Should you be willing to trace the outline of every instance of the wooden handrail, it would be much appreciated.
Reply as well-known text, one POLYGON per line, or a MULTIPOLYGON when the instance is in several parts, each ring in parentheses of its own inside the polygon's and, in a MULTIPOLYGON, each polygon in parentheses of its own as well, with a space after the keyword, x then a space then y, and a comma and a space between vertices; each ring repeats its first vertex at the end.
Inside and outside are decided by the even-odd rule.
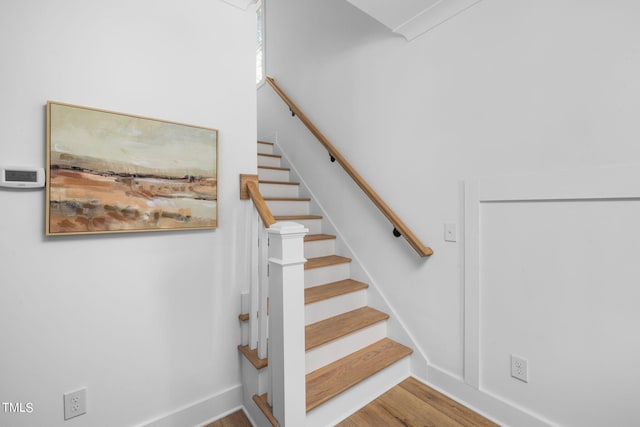
POLYGON ((248 190, 249 196, 253 203, 265 227, 268 228, 276 222, 269 209, 259 190, 258 185, 255 181, 248 181, 246 184, 248 190))
POLYGON ((347 173, 386 217, 394 227, 394 235, 398 233, 403 236, 418 254, 422 257, 429 256, 433 253, 432 249, 422 244, 415 234, 409 229, 345 158, 328 140, 290 98, 286 94, 278 85, 272 77, 268 76, 265 78, 269 84, 288 106, 293 114, 298 116, 301 121, 328 151, 331 158, 336 160, 343 168, 347 173))
POLYGON ((258 175, 240 174, 240 199, 243 200, 251 199, 263 222, 266 229, 276 222, 268 207, 259 190, 259 180, 258 175))

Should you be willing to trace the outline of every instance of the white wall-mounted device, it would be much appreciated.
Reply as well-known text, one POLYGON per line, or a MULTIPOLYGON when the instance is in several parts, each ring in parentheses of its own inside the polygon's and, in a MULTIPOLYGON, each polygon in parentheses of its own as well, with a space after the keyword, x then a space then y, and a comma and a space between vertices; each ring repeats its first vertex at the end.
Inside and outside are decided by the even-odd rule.
POLYGON ((0 166, 0 186, 4 187, 21 188, 40 188, 45 186, 45 172, 43 168, 8 166, 0 166))

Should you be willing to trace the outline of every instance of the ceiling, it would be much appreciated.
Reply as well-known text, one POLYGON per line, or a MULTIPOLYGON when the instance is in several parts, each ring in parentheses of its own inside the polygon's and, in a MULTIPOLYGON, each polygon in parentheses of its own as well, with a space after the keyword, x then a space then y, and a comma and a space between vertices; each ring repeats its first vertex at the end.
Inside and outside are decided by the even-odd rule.
POLYGON ((482 0, 346 0, 350 3, 386 26, 395 33, 400 34, 408 40, 412 40, 462 12, 482 0))
MULTIPOLYGON (((402 35, 408 40, 412 40, 450 19, 482 0, 346 0, 354 6, 375 19, 387 27, 393 32, 402 35)), ((222 0, 241 9, 246 9, 249 4, 255 3, 259 0, 222 0)))

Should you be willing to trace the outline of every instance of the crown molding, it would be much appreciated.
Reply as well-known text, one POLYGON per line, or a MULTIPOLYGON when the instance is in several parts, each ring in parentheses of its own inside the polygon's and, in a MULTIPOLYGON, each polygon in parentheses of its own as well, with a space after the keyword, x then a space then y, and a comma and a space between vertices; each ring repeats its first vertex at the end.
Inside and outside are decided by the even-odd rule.
POLYGON ((245 10, 247 9, 250 4, 253 4, 257 2, 257 0, 222 0, 222 1, 240 9, 245 10))
POLYGON ((481 1, 482 0, 442 0, 432 6, 422 11, 396 28, 391 30, 395 33, 400 34, 410 41, 427 32, 464 11, 481 1))
POLYGON ((410 41, 427 32, 471 7, 482 0, 395 0, 391 3, 387 0, 346 0, 351 4, 389 28, 392 32, 401 35, 410 41))

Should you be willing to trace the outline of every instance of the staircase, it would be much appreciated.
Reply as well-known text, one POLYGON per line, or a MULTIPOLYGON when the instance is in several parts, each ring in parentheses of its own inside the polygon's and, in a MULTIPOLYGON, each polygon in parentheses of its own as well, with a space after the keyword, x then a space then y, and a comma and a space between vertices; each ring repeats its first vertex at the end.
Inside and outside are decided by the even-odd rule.
MULTIPOLYGON (((300 196, 300 184, 290 180, 291 170, 282 166, 281 156, 276 154, 272 143, 258 142, 258 165, 259 189, 276 221, 293 221, 303 225, 310 230, 304 240, 304 254, 307 261, 304 267, 305 301, 305 349, 307 426, 328 426, 347 416, 405 378, 409 375, 409 356, 413 350, 388 338, 387 333, 388 314, 367 306, 369 285, 352 279, 350 269, 351 259, 336 254, 336 236, 324 233, 323 216, 311 214, 311 198, 300 196)), ((266 394, 256 394, 253 399, 273 426, 277 423, 270 412, 266 394)), ((266 360, 259 361, 247 348, 239 348, 258 370, 268 365, 266 360)))

